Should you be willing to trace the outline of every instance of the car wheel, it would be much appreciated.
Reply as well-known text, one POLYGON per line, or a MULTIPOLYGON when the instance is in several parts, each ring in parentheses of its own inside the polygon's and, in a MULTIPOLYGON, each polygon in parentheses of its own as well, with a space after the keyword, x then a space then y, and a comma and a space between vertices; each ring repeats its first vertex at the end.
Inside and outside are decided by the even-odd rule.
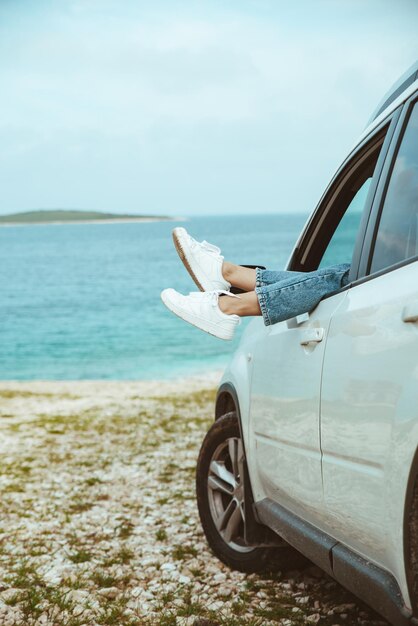
POLYGON ((418 612, 418 475, 414 482, 411 500, 409 506, 409 511, 407 521, 407 532, 406 536, 407 540, 406 549, 405 560, 407 568, 412 605, 414 613, 418 612))
POLYGON ((246 545, 244 538, 245 517, 244 496, 244 451, 236 412, 230 412, 216 420, 209 430, 202 444, 197 463, 196 483, 197 501, 201 523, 209 545, 218 558, 233 569, 249 573, 276 569, 285 565, 290 548, 258 547, 246 545))

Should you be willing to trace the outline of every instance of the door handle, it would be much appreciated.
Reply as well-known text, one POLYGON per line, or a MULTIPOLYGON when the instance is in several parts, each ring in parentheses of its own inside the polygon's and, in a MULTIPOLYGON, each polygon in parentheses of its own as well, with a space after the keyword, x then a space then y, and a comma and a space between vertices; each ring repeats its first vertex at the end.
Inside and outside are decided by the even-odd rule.
POLYGON ((402 311, 402 320, 406 323, 413 323, 418 322, 418 302, 414 302, 410 304, 405 306, 402 311))
POLYGON ((311 328, 303 331, 302 332, 300 341, 300 345, 304 346, 308 345, 312 343, 318 343, 322 341, 324 336, 324 328, 311 328))

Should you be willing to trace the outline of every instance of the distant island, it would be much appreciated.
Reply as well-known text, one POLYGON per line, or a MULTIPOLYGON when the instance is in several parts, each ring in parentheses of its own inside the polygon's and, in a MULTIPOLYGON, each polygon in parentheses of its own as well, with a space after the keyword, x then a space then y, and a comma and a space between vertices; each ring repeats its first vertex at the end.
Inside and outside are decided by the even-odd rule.
POLYGON ((4 215, 0 215, 0 226, 5 225, 47 224, 86 223, 92 223, 99 222, 103 223, 116 222, 142 222, 176 220, 180 218, 166 216, 144 215, 121 214, 107 213, 94 211, 57 209, 51 210, 41 209, 4 215))

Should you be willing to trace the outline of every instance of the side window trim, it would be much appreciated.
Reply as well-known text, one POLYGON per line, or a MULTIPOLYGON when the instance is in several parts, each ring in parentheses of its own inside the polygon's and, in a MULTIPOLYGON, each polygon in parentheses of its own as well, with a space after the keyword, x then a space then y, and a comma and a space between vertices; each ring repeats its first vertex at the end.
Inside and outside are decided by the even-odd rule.
MULTIPOLYGON (((336 199, 352 176, 353 167, 351 167, 345 171, 342 178, 328 201, 324 206, 314 230, 307 248, 306 247, 301 261, 302 265, 308 256, 311 249, 313 247, 315 238, 322 228, 324 223, 327 219, 331 209, 336 199)), ((360 168, 375 150, 375 143, 372 144, 368 148, 356 162, 355 165, 355 169, 360 168)))
POLYGON ((350 288, 364 283, 374 279, 389 272, 393 271, 402 267, 418 261, 418 256, 414 256, 399 262, 387 268, 381 269, 372 274, 362 276, 355 280, 351 282, 340 290, 343 291, 350 288))
POLYGON ((358 276, 358 269, 363 247, 364 238, 368 227, 369 217, 377 187, 388 150, 402 110, 402 106, 400 106, 366 137, 361 142, 348 156, 337 171, 324 193, 311 217, 307 223, 299 239, 287 266, 288 269, 295 269, 301 271, 309 270, 309 263, 305 264, 310 252, 314 245, 315 238, 329 215, 336 197, 355 169, 357 169, 375 147, 380 140, 379 135, 387 128, 381 147, 367 201, 361 221, 354 251, 350 275, 350 282, 355 281, 358 276))
POLYGON ((358 234, 358 238, 355 245, 349 278, 350 284, 355 281, 360 279, 364 276, 361 264, 366 238, 373 212, 377 192, 388 158, 396 131, 399 127, 399 121, 403 106, 399 106, 392 114, 376 165, 367 203, 362 218, 358 234))
POLYGON ((417 95, 415 92, 410 99, 405 102, 400 113, 398 122, 394 133, 391 142, 380 177, 373 204, 371 208, 370 217, 365 236, 359 267, 358 279, 363 279, 361 282, 378 276, 414 261, 418 257, 412 257, 371 274, 370 270, 375 242, 381 215, 391 175, 402 139, 407 126, 408 119, 414 105, 418 100, 417 95))

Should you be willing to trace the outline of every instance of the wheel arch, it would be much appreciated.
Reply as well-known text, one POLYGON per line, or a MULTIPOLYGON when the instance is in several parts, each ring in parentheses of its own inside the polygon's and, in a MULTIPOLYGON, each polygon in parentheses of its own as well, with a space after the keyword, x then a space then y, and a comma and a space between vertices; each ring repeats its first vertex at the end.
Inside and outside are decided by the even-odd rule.
POLYGON ((403 534, 404 538, 403 545, 404 564, 409 596, 414 616, 418 616, 418 448, 416 448, 409 474, 405 500, 403 526, 403 534), (415 531, 415 537, 411 537, 413 531, 415 531))
POLYGON ((242 436, 242 428, 238 396, 234 386, 230 383, 226 382, 219 387, 217 394, 215 405, 215 420, 219 419, 223 415, 234 410, 237 414, 241 434, 242 436))
POLYGON ((283 546, 284 542, 280 539, 276 533, 260 522, 255 509, 255 503, 248 468, 247 457, 247 453, 243 431, 240 409, 237 392, 233 384, 229 382, 223 382, 218 389, 215 405, 215 421, 227 413, 232 411, 236 412, 242 442, 244 450, 244 487, 246 514, 245 539, 248 545, 267 546, 283 546))

